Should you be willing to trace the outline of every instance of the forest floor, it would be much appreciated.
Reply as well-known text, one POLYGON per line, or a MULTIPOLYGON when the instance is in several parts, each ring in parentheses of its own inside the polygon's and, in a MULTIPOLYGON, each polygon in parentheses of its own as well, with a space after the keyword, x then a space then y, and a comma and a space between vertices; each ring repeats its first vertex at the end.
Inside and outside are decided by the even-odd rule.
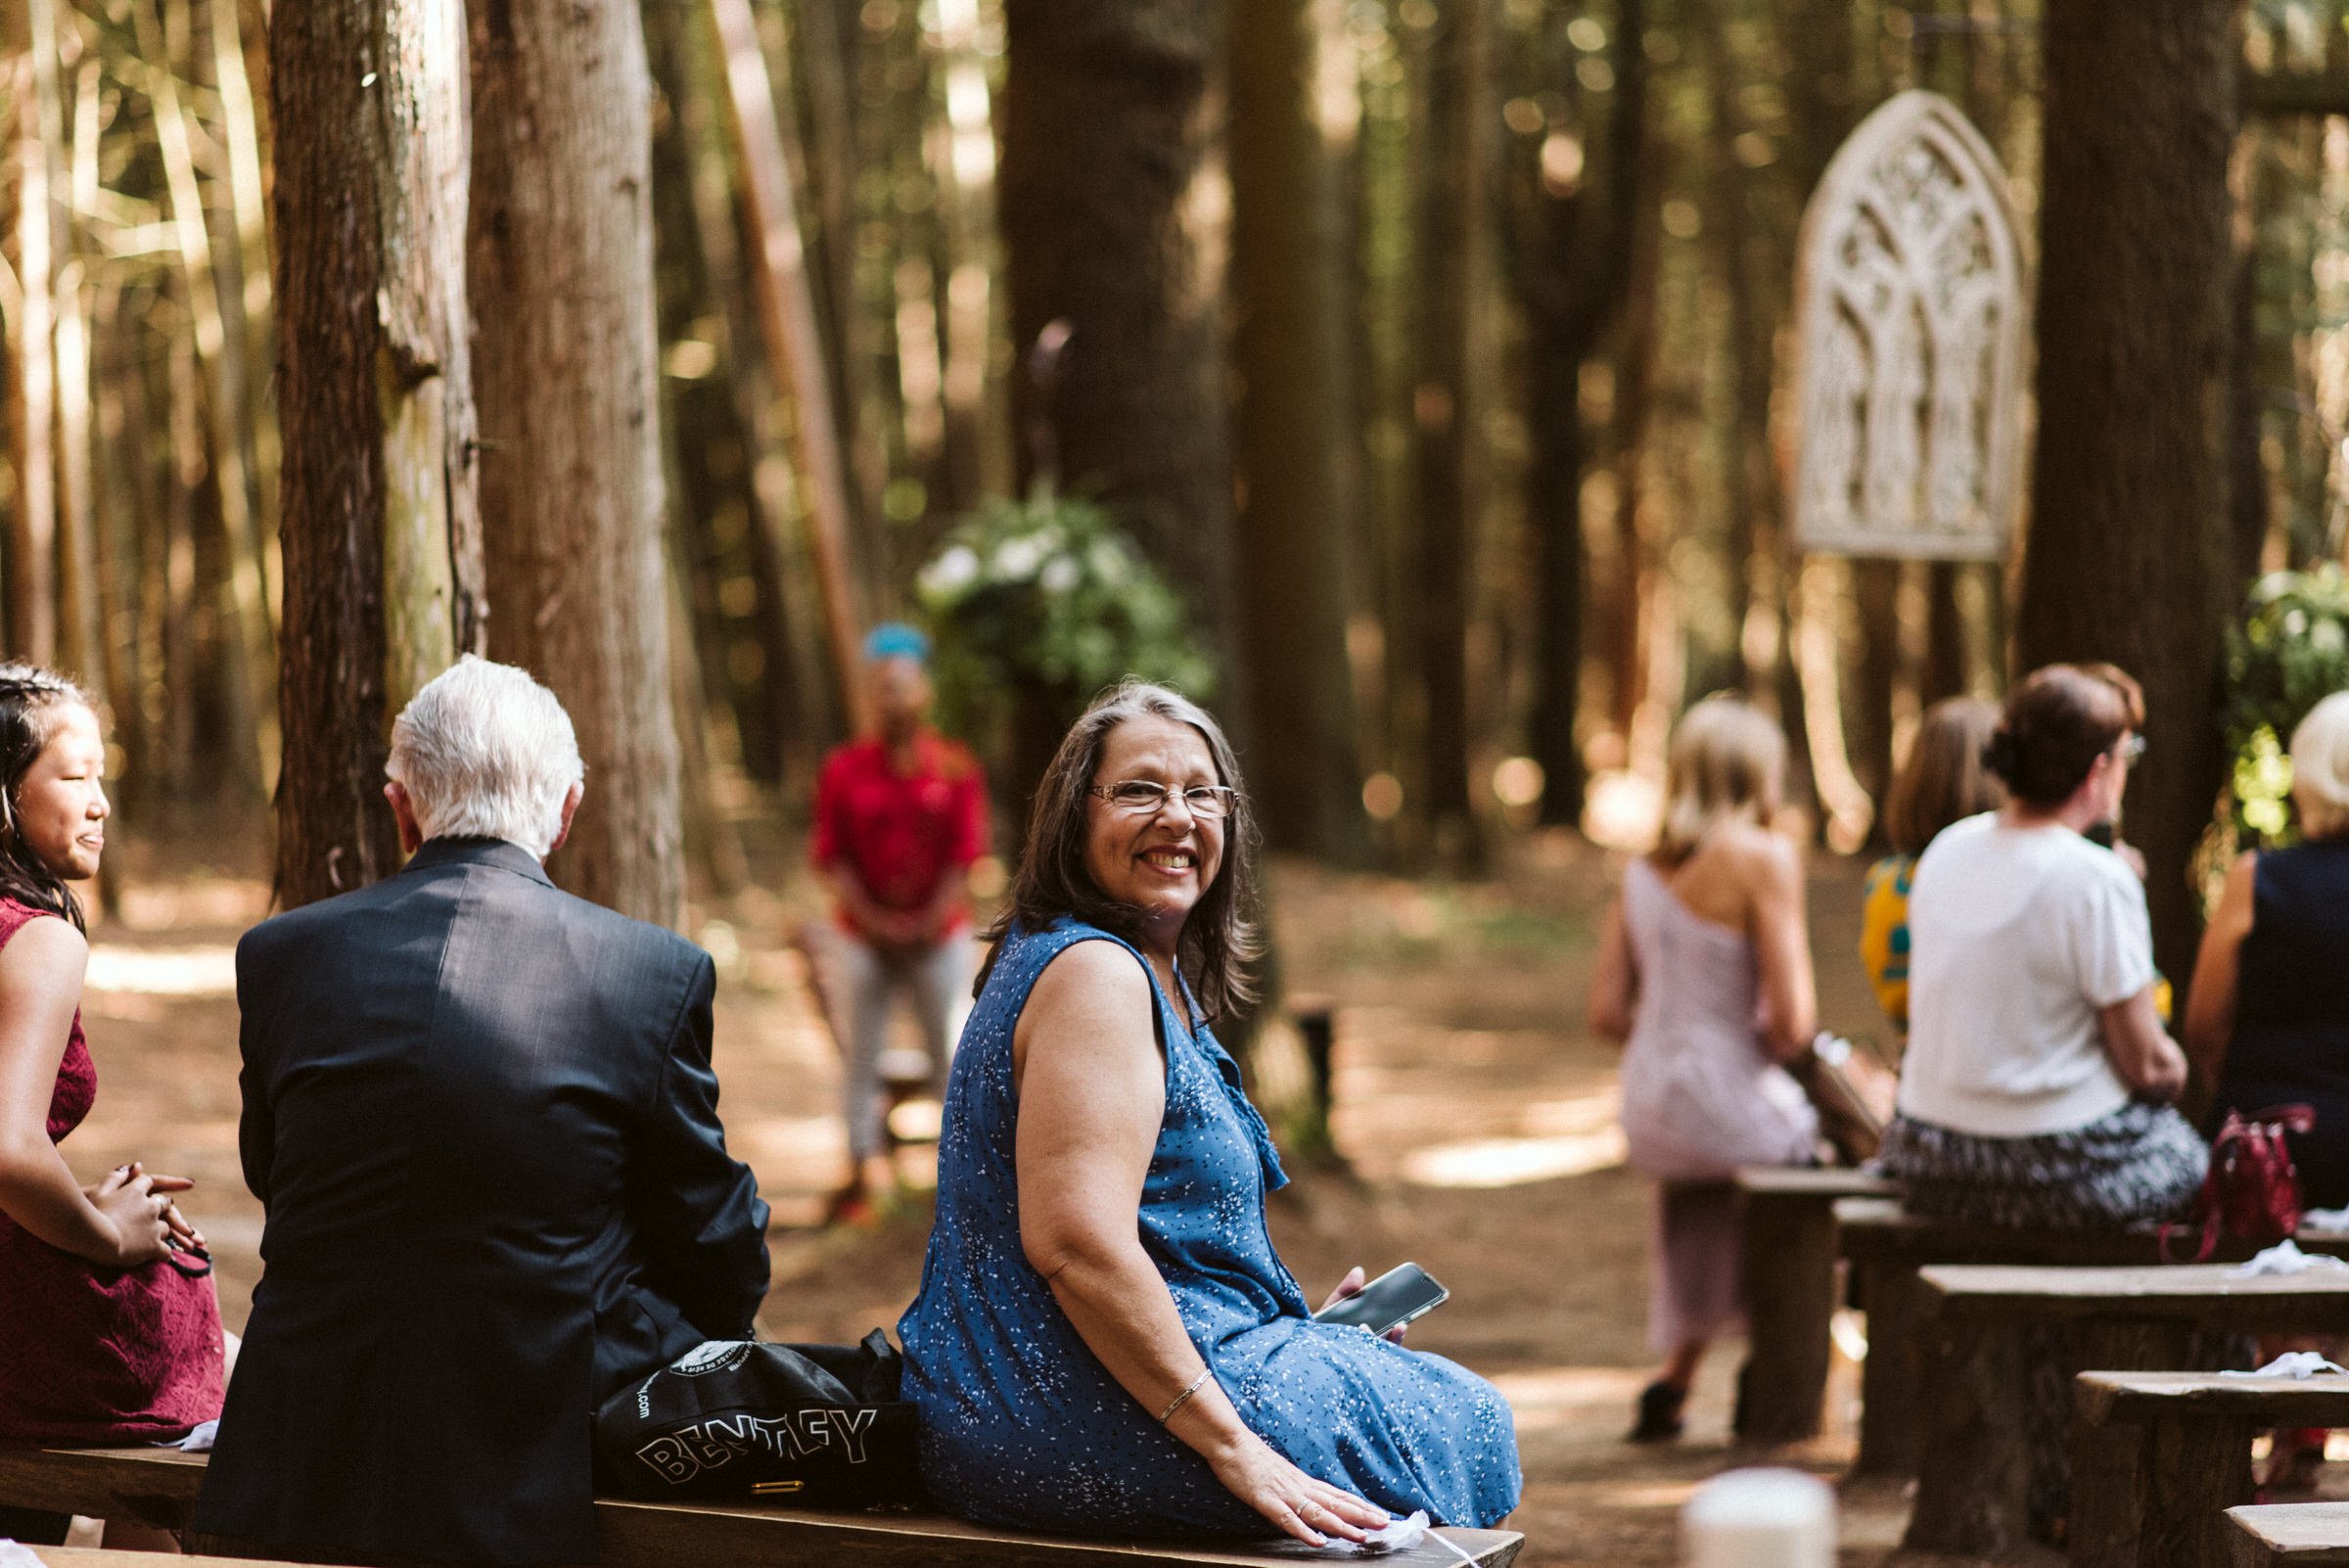
MULTIPOLYGON (((1271 1215, 1277 1247, 1312 1293, 1359 1261, 1373 1272, 1413 1258, 1451 1287, 1451 1301, 1412 1329, 1413 1346, 1452 1357, 1497 1382, 1516 1407, 1525 1477, 1526 1568, 1641 1568, 1678 1562, 1677 1511, 1703 1479, 1736 1463, 1793 1463, 1833 1479, 1849 1461, 1856 1368, 1839 1360, 1829 1434, 1798 1449, 1757 1453, 1730 1444, 1730 1385, 1742 1346, 1724 1343, 1707 1361, 1681 1445, 1635 1449, 1620 1440, 1652 1363, 1643 1335, 1648 1189, 1622 1162, 1615 1054, 1583 1029, 1584 992, 1599 916, 1618 866, 1577 840, 1521 846, 1507 871, 1485 884, 1446 885, 1274 867, 1271 903, 1290 993, 1327 996, 1339 1008, 1334 1134, 1343 1163, 1299 1170, 1271 1215)), ((214 1243, 225 1318, 241 1327, 258 1269, 259 1210, 238 1176, 233 939, 266 903, 257 881, 182 879, 124 894, 120 917, 96 926, 86 1016, 102 1078, 96 1112, 66 1149, 84 1177, 131 1156, 202 1183, 187 1207, 214 1243)), ((715 1051, 731 1146, 757 1169, 776 1217, 775 1280, 760 1326, 777 1339, 850 1340, 895 1319, 915 1290, 926 1228, 927 1145, 901 1156, 910 1195, 873 1229, 822 1230, 813 1222, 843 1156, 834 1115, 839 1068, 786 939, 808 896, 754 893, 696 912, 695 926, 722 965, 715 1051)), ((1860 866, 1822 856, 1814 867, 1811 901, 1824 1021, 1854 1034, 1882 1029, 1855 960, 1860 866)), ((1840 1568, 1878 1568, 1896 1545, 1907 1506, 1898 1491, 1846 1492, 1840 1568)), ((1302 1058, 1277 1040, 1265 1054, 1264 1078, 1294 1077, 1302 1058)))

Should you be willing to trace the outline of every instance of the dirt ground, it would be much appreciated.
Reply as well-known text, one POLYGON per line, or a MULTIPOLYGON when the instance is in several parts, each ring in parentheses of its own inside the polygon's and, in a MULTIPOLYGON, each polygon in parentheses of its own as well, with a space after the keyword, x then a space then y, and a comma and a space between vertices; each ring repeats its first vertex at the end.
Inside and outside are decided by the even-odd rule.
MULTIPOLYGON (((1527 1568, 1677 1563, 1677 1509, 1704 1478, 1733 1464, 1785 1461, 1835 1477, 1850 1456, 1851 1365, 1838 1365, 1837 1417, 1827 1436, 1795 1452, 1737 1452, 1728 1441, 1730 1380, 1742 1347, 1725 1344, 1708 1360, 1682 1444, 1659 1450, 1622 1444, 1633 1400, 1652 1369, 1643 1330, 1647 1189, 1622 1163, 1614 1052, 1587 1036, 1580 1018, 1598 914, 1618 867, 1577 840, 1521 845, 1508 871, 1487 884, 1451 886, 1272 868, 1272 911, 1290 994, 1327 997, 1337 1008, 1334 1135, 1342 1164, 1302 1169, 1271 1214, 1276 1245, 1311 1292, 1359 1261, 1373 1272, 1413 1258, 1450 1285, 1452 1301, 1412 1329, 1413 1346, 1452 1357, 1497 1381, 1515 1405, 1527 1486, 1514 1525, 1528 1533, 1527 1568)), ((218 878, 127 891, 119 918, 96 926, 86 1023, 102 1075, 97 1110, 66 1150, 84 1179, 131 1156, 202 1183, 187 1208, 213 1240, 225 1318, 241 1326, 256 1275, 260 1213, 238 1176, 233 940, 266 903, 259 883, 218 878)), ((731 1145, 758 1170, 776 1217, 774 1284, 760 1325, 774 1338, 842 1340, 896 1320, 917 1282, 928 1211, 924 1145, 901 1157, 910 1194, 874 1229, 817 1229, 819 1199, 840 1169, 836 1056, 811 1012, 804 966, 783 940, 807 897, 798 890, 696 909, 693 926, 721 963, 716 1056, 731 1145)), ((1854 959, 1860 866, 1823 857, 1813 870, 1813 920, 1824 1020, 1862 1034, 1881 1027, 1854 959)), ((1896 1544, 1904 1510, 1898 1494, 1846 1497, 1842 1568, 1876 1568, 1896 1544)), ((1277 1102, 1304 1071, 1292 1040, 1276 1037, 1265 1051, 1258 1088, 1277 1102)))

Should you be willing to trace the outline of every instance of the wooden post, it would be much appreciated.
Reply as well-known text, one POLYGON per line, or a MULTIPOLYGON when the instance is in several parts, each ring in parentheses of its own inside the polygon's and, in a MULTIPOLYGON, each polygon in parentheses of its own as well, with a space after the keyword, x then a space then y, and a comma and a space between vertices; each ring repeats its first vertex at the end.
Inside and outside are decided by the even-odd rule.
POLYGON ((1924 1473, 1903 1545, 1908 1549, 1991 1557, 2022 1545, 2026 1535, 2026 1493, 2029 1471, 2026 1372, 2023 1324, 2014 1320, 1956 1320, 1937 1317, 1925 1337, 1925 1374, 1921 1386, 1926 1451, 1935 1457, 1931 1469, 1924 1473))
POLYGON ((810 544, 842 710, 862 729, 864 701, 859 680, 860 609, 849 576, 849 542, 852 522, 792 182, 785 136, 748 0, 707 0, 720 44, 731 119, 743 162, 742 195, 749 226, 759 238, 750 253, 760 328, 776 380, 790 391, 794 407, 795 449, 806 489, 810 544))
POLYGON ((1899 1259, 1869 1258, 1853 1262, 1860 1307, 1865 1315, 1868 1345, 1862 1370, 1862 1406, 1858 1453, 1852 1469, 1855 1475, 1911 1476, 1916 1474, 1921 1434, 1921 1392, 1925 1370, 1922 1289, 1914 1263, 1899 1259))
POLYGON ((1744 1192, 1744 1279, 1751 1350, 1740 1372, 1735 1423, 1736 1437, 1748 1442, 1777 1444, 1803 1441, 1819 1434, 1831 1352, 1829 1329, 1835 1303, 1836 1226, 1830 1198, 1807 1192, 1744 1192))

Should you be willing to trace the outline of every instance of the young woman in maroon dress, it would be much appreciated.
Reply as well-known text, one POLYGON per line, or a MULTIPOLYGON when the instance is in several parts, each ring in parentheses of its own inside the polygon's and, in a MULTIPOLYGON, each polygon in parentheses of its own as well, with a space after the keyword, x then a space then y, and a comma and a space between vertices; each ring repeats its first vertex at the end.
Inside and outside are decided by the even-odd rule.
MULTIPOLYGON (((88 698, 64 678, 30 666, 0 664, 0 1445, 104 1444, 175 1439, 220 1412, 224 1380, 223 1333, 201 1239, 173 1201, 193 1183, 128 1164, 83 1185, 57 1145, 89 1114, 97 1080, 81 1028, 78 1006, 88 951, 78 905, 67 885, 94 875, 105 844, 104 737, 88 698)), ((0 1536, 55 1533, 57 1519, 0 1516, 0 1536)))

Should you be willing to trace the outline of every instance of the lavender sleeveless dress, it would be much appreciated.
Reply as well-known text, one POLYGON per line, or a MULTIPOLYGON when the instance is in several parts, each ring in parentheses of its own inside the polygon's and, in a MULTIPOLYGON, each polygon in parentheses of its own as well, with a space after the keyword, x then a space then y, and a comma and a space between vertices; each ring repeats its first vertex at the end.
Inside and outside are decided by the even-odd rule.
POLYGON ((1741 1166, 1812 1164, 1818 1130, 1816 1114, 1794 1079, 1772 1061, 1761 1038, 1759 963, 1750 938, 1690 913, 1648 861, 1635 858, 1626 872, 1623 912, 1637 974, 1637 1001, 1621 1076, 1622 1115, 1632 1166, 1660 1181, 1651 1260, 1650 1341, 1659 1352, 1734 1325, 1742 1316, 1739 1233, 1734 1193, 1724 1186, 1741 1166))

